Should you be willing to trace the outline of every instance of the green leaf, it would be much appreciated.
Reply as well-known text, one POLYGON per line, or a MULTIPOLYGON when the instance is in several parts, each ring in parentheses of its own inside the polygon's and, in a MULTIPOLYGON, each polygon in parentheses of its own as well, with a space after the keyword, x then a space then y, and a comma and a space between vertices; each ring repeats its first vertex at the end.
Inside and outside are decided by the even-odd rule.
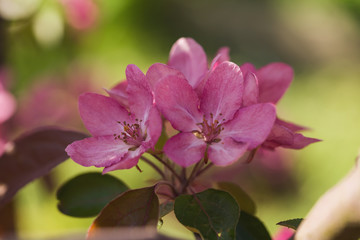
POLYGON ((254 215, 256 212, 256 206, 254 202, 248 194, 241 188, 237 185, 233 183, 227 182, 218 182, 217 185, 220 190, 223 190, 230 193, 235 199, 240 207, 241 211, 245 211, 250 214, 254 215))
POLYGON ((203 239, 211 240, 214 239, 235 239, 235 229, 239 216, 239 207, 235 199, 228 193, 223 191, 213 189, 209 189, 193 195, 182 195, 176 198, 174 208, 177 219, 185 226, 193 232, 198 232, 202 235, 203 239))
POLYGON ((295 229, 293 230, 297 230, 297 229, 302 221, 304 219, 300 218, 296 218, 298 219, 292 219, 284 221, 282 221, 276 224, 279 225, 284 226, 290 228, 295 229))
POLYGON ((88 137, 85 134, 72 131, 67 131, 55 128, 41 128, 27 133, 21 136, 13 142, 13 146, 12 150, 4 153, 0 158, 0 186, 4 187, 5 191, 1 191, 0 196, 0 208, 12 199, 18 190, 30 182, 49 173, 56 166, 66 160, 68 156, 65 151, 66 146, 75 141, 88 137))
POLYGON ((101 211, 99 215, 94 221, 89 230, 88 235, 90 236, 94 236, 99 228, 129 227, 142 226, 148 226, 156 228, 158 223, 159 215, 159 201, 157 196, 155 193, 155 186, 145 188, 132 190, 130 190, 125 192, 112 201, 101 211))
POLYGON ((96 216, 103 208, 109 202, 121 193, 125 192, 128 188, 122 181, 110 175, 104 175, 95 172, 93 173, 88 173, 77 176, 61 186, 57 193, 57 199, 59 200, 58 209, 64 214, 75 217, 89 217, 96 216))
POLYGON ((174 202, 172 201, 168 201, 170 202, 167 202, 160 204, 160 218, 164 217, 166 215, 172 211, 174 210, 174 202))
POLYGON ((263 223, 256 217, 249 214, 243 211, 240 214, 240 216, 239 221, 236 230, 236 239, 239 240, 271 240, 271 237, 263 223))

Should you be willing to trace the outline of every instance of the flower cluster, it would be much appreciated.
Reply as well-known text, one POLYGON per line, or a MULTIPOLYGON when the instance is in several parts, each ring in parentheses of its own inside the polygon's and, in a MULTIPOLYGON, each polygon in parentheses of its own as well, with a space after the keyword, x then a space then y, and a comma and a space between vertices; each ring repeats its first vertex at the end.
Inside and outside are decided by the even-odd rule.
POLYGON ((319 140, 305 137, 299 133, 304 127, 281 120, 277 117, 275 104, 279 101, 289 86, 293 78, 293 69, 284 63, 272 63, 258 69, 248 62, 240 66, 229 61, 229 48, 221 48, 215 58, 208 64, 206 54, 200 45, 191 38, 180 38, 171 49, 168 64, 154 63, 144 75, 135 65, 129 65, 126 70, 126 80, 107 92, 109 97, 91 93, 83 94, 79 100, 80 114, 86 127, 93 136, 73 143, 66 148, 68 155, 76 162, 84 166, 104 167, 104 173, 118 169, 124 169, 136 166, 142 154, 148 151, 161 153, 161 157, 169 159, 183 167, 187 167, 196 163, 209 161, 218 166, 230 165, 241 158, 248 151, 254 151, 259 148, 275 149, 277 147, 299 149, 319 140), (167 140, 162 150, 154 148, 160 136, 163 126, 162 119, 169 122, 179 132, 167 140))

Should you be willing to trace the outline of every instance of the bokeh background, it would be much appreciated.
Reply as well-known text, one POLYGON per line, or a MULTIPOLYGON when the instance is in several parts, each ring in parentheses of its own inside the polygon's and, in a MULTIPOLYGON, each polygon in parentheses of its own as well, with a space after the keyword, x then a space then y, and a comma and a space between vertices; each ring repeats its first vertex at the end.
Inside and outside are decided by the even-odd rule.
MULTIPOLYGON (((210 59, 214 57, 218 48, 224 46, 230 47, 230 57, 236 63, 252 62, 259 67, 278 60, 289 64, 295 69, 295 79, 278 106, 278 113, 282 118, 310 127, 304 135, 324 140, 300 150, 280 150, 273 161, 262 162, 258 161, 242 167, 238 174, 240 184, 253 196, 258 207, 258 215, 273 234, 278 230, 276 223, 282 220, 306 216, 311 207, 322 194, 342 178, 352 167, 360 145, 360 2, 356 0, 292 0, 229 0, 225 1, 207 0, 190 1, 174 0, 97 0, 0 0, 0 66, 8 89, 17 99, 17 113, 6 123, 8 139, 14 138, 25 131, 42 125, 55 125, 77 130, 85 131, 77 112, 77 98, 80 93, 88 91, 104 93, 103 88, 109 88, 125 78, 125 69, 128 64, 136 64, 145 72, 152 63, 159 62, 166 63, 171 46, 179 37, 192 37, 203 46, 210 59)), ((98 170, 94 168, 84 168, 69 160, 55 169, 47 178, 32 182, 19 192, 14 200, 15 222, 19 237, 26 239, 48 239, 85 233, 93 219, 76 219, 61 214, 56 207, 56 188, 67 180, 79 173, 98 170)), ((142 163, 144 173, 140 173, 135 169, 110 173, 122 179, 131 187, 147 186, 154 173, 142 163)), ((192 235, 177 223, 173 216, 167 216, 160 230, 167 234, 173 234, 184 239, 191 239, 192 235)), ((210 176, 207 181, 222 177, 218 175, 210 176)))

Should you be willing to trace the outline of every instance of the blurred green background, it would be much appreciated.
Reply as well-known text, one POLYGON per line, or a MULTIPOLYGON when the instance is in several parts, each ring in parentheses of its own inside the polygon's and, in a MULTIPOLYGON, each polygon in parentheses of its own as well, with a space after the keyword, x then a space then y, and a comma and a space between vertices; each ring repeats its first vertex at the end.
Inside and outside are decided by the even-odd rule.
MULTIPOLYGON (((278 106, 278 116, 312 128, 304 135, 324 140, 301 150, 285 150, 284 155, 291 166, 289 170, 295 181, 296 189, 285 191, 262 191, 262 188, 250 190, 258 206, 258 215, 272 233, 277 231, 276 223, 286 219, 304 217, 319 197, 344 176, 352 167, 360 145, 360 0, 328 0, 306 1, 263 0, 227 1, 204 0, 192 1, 170 0, 119 0, 93 1, 96 8, 95 20, 89 28, 81 29, 72 26, 60 1, 52 0, 32 0, 28 7, 22 0, 13 0, 25 9, 23 14, 17 15, 7 9, 6 0, 0 0, 1 21, 0 30, 0 62, 11 72, 10 91, 20 100, 42 81, 54 81, 66 90, 72 88, 75 81, 74 72, 83 72, 91 90, 104 93, 101 88, 110 88, 125 77, 125 69, 128 64, 136 64, 145 72, 150 65, 156 62, 166 63, 171 46, 179 37, 191 37, 201 44, 211 60, 220 46, 229 46, 231 59, 236 63, 253 62, 258 68, 273 61, 281 61, 290 64, 295 69, 295 78, 290 88, 278 106)), ((46 239, 77 233, 85 233, 93 219, 77 219, 62 215, 56 208, 55 190, 62 183, 81 172, 98 171, 94 168, 84 168, 69 160, 53 171, 55 188, 47 192, 39 179, 27 186, 16 195, 16 219, 19 236, 28 239, 46 239)), ((148 179, 155 173, 142 164, 144 172, 140 174, 136 169, 110 173, 121 178, 133 188, 149 185, 148 179)), ((170 216, 164 219, 163 232, 191 239, 191 235, 170 216)), ((14 135, 19 134, 23 128, 19 126, 14 135)))

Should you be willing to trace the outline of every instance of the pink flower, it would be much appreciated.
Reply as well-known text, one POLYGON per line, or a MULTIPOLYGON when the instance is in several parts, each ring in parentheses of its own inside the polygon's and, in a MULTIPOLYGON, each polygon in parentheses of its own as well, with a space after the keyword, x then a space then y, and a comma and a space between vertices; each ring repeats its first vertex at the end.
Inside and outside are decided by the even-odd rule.
POLYGON ((136 165, 141 155, 149 149, 153 148, 159 137, 161 132, 161 119, 158 111, 154 105, 152 94, 143 74, 135 65, 129 65, 126 70, 127 81, 128 83, 127 89, 130 112, 117 101, 113 98, 91 93, 87 93, 80 96, 79 103, 79 109, 81 117, 86 127, 93 136, 86 139, 74 142, 65 149, 68 155, 76 162, 84 166, 89 166, 104 167, 103 173, 119 169, 127 169, 136 165))
POLYGON ((4 122, 10 118, 14 113, 16 108, 16 103, 15 99, 12 94, 9 93, 5 88, 2 83, 4 80, 2 79, 4 74, 0 73, 0 118, 0 124, 4 122))
POLYGON ((66 13, 69 24, 74 28, 80 30, 84 30, 93 27, 98 17, 98 9, 95 3, 91 0, 61 0, 65 8, 66 13))
MULTIPOLYGON (((245 63, 240 67, 245 75, 244 86, 244 93, 243 102, 244 106, 249 106, 253 104, 270 102, 276 104, 284 94, 292 82, 293 76, 293 70, 289 65, 282 63, 271 63, 257 70, 251 63, 245 63)), ((273 149, 280 146, 285 148, 300 149, 310 144, 321 140, 306 137, 296 132, 307 128, 292 123, 286 122, 277 118, 272 130, 267 139, 262 145, 265 148, 273 149)))
MULTIPOLYGON (((163 114, 180 133, 174 136, 168 140, 164 147, 164 152, 174 161, 178 164, 185 167, 200 161, 205 155, 205 160, 209 159, 216 165, 228 165, 239 159, 245 152, 246 150, 255 148, 265 140, 271 129, 274 123, 276 115, 275 107, 271 103, 257 104, 240 109, 242 102, 243 77, 240 69, 236 64, 229 62, 223 62, 216 67, 210 74, 201 95, 199 97, 185 76, 180 73, 176 74, 171 74, 164 77, 156 84, 155 93, 155 100, 158 107, 163 114)), ((201 74, 197 74, 197 78, 201 74)))
POLYGON ((273 240, 287 240, 291 238, 294 233, 294 230, 293 230, 289 228, 282 227, 278 232, 273 238, 273 240))

